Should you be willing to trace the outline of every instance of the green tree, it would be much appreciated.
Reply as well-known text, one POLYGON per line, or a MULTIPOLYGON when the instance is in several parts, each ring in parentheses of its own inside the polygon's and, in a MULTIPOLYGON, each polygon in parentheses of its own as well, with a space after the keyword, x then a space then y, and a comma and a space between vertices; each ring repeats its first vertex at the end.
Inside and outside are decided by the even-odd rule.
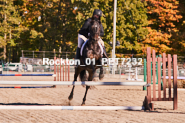
MULTIPOLYGON (((147 12, 145 8, 145 3, 139 0, 127 0, 125 3, 125 0, 119 0, 117 4, 117 10, 116 35, 116 41, 120 41, 120 46, 116 46, 116 52, 119 53, 129 53, 133 50, 139 53, 142 51, 142 43, 141 41, 146 37, 147 33, 147 29, 142 27, 148 26, 147 25, 147 16, 146 14, 147 12), (135 23, 136 27, 134 26, 135 23), (132 20, 133 17, 133 22, 132 20), (133 23, 134 20, 134 24, 133 23)), ((77 0, 75 1, 71 0, 76 7, 77 7, 76 14, 77 24, 75 25, 79 27, 77 28, 80 29, 84 22, 86 18, 92 17, 92 12, 93 14, 94 9, 101 9, 106 16, 106 18, 102 17, 101 19, 103 27, 104 27, 105 35, 106 36, 102 37, 105 42, 108 51, 111 51, 112 47, 109 42, 112 42, 113 38, 113 9, 114 1, 112 0, 95 0, 97 1, 91 0, 77 0)))
POLYGON ((41 0, 29 1, 29 2, 25 0, 24 3, 24 7, 22 7, 26 13, 24 15, 24 24, 27 28, 28 30, 23 33, 21 39, 25 44, 23 44, 24 46, 28 43, 30 44, 29 47, 23 47, 23 48, 41 51, 42 50, 50 50, 50 51, 54 49, 58 50, 60 46, 61 48, 62 46, 62 51, 66 51, 70 49, 73 49, 73 40, 77 40, 77 33, 75 33, 76 28, 75 23, 75 18, 74 9, 70 1, 66 0, 44 0, 46 1, 41 0), (25 38, 27 41, 25 43, 25 38))
POLYGON ((17 6, 14 5, 14 0, 2 0, 0 3, 0 17, 1 15, 0 22, 0 45, 1 45, 0 47, 2 47, 4 48, 3 55, 4 59, 6 59, 7 49, 7 47, 15 46, 16 45, 15 41, 18 37, 19 38, 21 30, 22 30, 21 25, 21 17, 19 12, 17 6))

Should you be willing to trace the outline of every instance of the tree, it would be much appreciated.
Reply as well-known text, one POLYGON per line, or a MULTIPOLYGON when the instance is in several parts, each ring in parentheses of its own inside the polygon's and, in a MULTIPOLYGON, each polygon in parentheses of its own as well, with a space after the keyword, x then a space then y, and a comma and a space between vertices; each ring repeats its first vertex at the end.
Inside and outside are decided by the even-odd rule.
POLYGON ((4 59, 6 59, 7 46, 14 46, 16 45, 15 42, 16 39, 20 37, 19 36, 21 31, 21 27, 20 25, 22 21, 21 20, 21 19, 17 6, 14 5, 14 0, 4 0, 0 2, 0 15, 2 18, 0 20, 0 46, 4 48, 3 55, 4 59))
POLYGON ((158 53, 167 52, 171 52, 172 50, 172 46, 175 42, 172 41, 172 35, 173 35, 180 31, 179 30, 176 26, 176 25, 182 17, 179 13, 178 6, 178 1, 176 0, 145 0, 148 4, 147 8, 148 10, 148 16, 149 26, 147 27, 149 31, 149 34, 148 34, 146 39, 143 43, 145 44, 145 47, 150 46, 154 48, 158 53))
POLYGON ((25 47, 23 48, 28 48, 34 50, 42 51, 43 50, 50 50, 50 51, 54 49, 58 50, 60 46, 61 48, 62 46, 62 51, 66 51, 70 49, 73 49, 73 45, 74 39, 77 43, 77 33, 74 33, 76 27, 75 24, 75 18, 74 9, 70 1, 66 0, 48 0, 42 1, 44 0, 37 0, 29 1, 24 0, 24 5, 22 9, 27 12, 24 15, 24 23, 28 30, 22 34, 22 41, 26 39, 29 43, 31 47, 25 47))
POLYGON ((178 23, 175 24, 178 30, 176 33, 173 33, 172 38, 172 44, 171 42, 172 51, 170 52, 175 53, 179 55, 184 55, 185 51, 185 20, 184 22, 185 18, 185 1, 183 0, 179 0, 178 10, 180 15, 182 15, 182 19, 180 19, 178 23))
MULTIPOLYGON (((116 52, 119 53, 127 53, 123 51, 126 51, 130 53, 133 49, 134 50, 138 53, 140 53, 142 48, 141 47, 142 43, 141 41, 146 37, 147 33, 147 29, 142 27, 148 26, 147 25, 147 18, 146 14, 147 12, 145 8, 145 3, 144 3, 139 0, 126 0, 128 1, 123 0, 119 0, 117 4, 118 4, 117 10, 116 35, 116 41, 120 41, 120 46, 116 46, 116 52), (133 23, 133 22, 133 20, 136 26, 136 28, 133 23)), ((111 43, 113 39, 113 9, 114 1, 112 0, 95 0, 97 1, 89 0, 71 0, 76 7, 77 8, 76 12, 77 24, 79 30, 86 19, 93 16, 92 15, 94 9, 101 9, 106 16, 106 18, 101 17, 103 28, 104 26, 105 35, 106 36, 102 37, 105 43, 107 49, 111 52, 112 48, 110 45, 110 41, 111 43)))

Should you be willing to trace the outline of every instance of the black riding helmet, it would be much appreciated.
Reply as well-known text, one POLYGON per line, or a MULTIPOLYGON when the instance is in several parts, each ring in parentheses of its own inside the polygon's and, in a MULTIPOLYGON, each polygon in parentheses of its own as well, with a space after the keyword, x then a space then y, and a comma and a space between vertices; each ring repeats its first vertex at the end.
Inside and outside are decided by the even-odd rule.
POLYGON ((93 15, 97 15, 101 17, 102 15, 102 11, 99 9, 95 9, 93 13, 93 15))

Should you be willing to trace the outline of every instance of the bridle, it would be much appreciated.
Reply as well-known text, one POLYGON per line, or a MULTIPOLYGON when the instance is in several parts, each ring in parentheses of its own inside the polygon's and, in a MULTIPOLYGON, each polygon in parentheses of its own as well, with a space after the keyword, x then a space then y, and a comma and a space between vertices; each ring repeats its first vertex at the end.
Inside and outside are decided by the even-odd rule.
POLYGON ((92 31, 91 29, 90 34, 91 38, 95 40, 96 41, 98 41, 100 33, 100 26, 98 22, 96 21, 94 21, 92 26, 91 27, 92 31))

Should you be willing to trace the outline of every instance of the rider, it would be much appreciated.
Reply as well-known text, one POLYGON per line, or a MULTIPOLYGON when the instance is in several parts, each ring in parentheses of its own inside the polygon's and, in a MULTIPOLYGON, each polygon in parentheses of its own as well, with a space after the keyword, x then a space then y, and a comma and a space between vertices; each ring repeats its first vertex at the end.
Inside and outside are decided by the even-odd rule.
MULTIPOLYGON (((85 42, 89 37, 89 32, 90 28, 89 30, 91 20, 94 20, 92 19, 99 21, 100 25, 100 36, 104 36, 104 30, 102 25, 100 19, 102 15, 103 14, 101 10, 97 9, 95 9, 93 13, 93 14, 92 18, 87 19, 82 27, 79 32, 78 37, 78 45, 76 53, 76 55, 75 59, 79 59, 80 57, 80 53, 81 47, 84 41, 85 42)), ((103 56, 105 58, 107 58, 106 52, 103 40, 100 38, 99 37, 99 41, 103 47, 104 51, 103 56)))

